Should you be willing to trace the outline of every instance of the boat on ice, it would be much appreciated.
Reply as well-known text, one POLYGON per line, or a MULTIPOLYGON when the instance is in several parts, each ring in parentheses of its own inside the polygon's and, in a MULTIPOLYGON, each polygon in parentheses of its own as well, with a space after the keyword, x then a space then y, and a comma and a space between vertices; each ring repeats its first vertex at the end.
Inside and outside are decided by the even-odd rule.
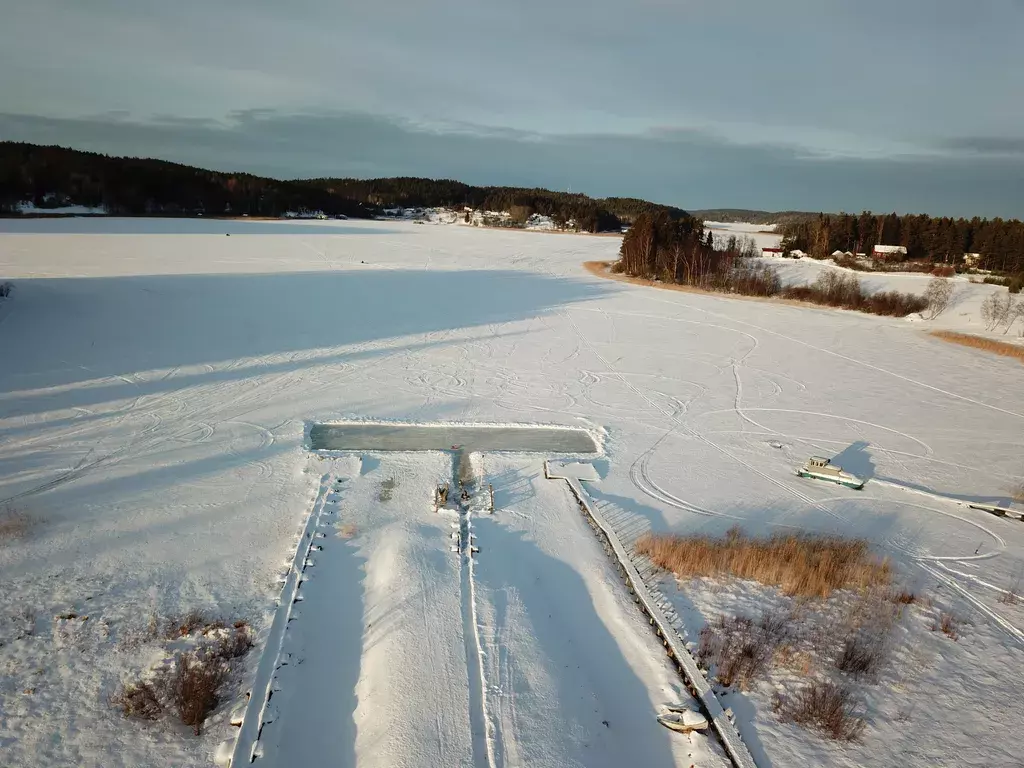
POLYGON ((707 729, 708 721, 706 717, 700 713, 685 707, 670 706, 668 711, 657 716, 658 722, 669 729, 683 733, 689 733, 693 731, 707 729))
POLYGON ((801 477, 823 480, 836 483, 857 490, 862 489, 865 481, 850 473, 846 472, 839 466, 830 463, 829 459, 813 455, 797 473, 801 477))

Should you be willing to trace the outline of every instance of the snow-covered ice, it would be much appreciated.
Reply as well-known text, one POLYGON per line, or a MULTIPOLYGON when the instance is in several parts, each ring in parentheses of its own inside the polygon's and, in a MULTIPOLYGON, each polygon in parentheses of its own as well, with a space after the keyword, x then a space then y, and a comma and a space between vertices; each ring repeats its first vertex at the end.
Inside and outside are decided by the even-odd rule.
MULTIPOLYGON (((451 455, 427 453, 310 457, 304 441, 310 422, 367 418, 408 422, 543 423, 605 430, 592 497, 659 530, 721 532, 737 522, 754 534, 788 527, 866 536, 895 560, 915 587, 964 619, 957 643, 919 626, 911 638, 921 657, 894 661, 892 699, 885 682, 869 690, 873 706, 862 744, 841 750, 772 717, 769 690, 752 692, 736 720, 769 764, 809 763, 1013 765, 1017 724, 1012 703, 1024 696, 1021 606, 998 602, 1024 568, 1024 524, 958 505, 964 499, 1003 504, 1020 481, 1024 402, 1019 363, 937 341, 922 331, 943 325, 975 329, 973 303, 991 287, 958 282, 963 303, 924 323, 628 285, 591 276, 581 262, 614 259, 619 239, 383 222, 293 222, 86 218, 0 220, 0 277, 16 286, 0 312, 0 505, 21 509, 33 523, 17 541, 0 541, 0 763, 11 766, 209 765, 245 684, 238 679, 201 738, 168 724, 125 721, 107 702, 118 681, 148 663, 124 641, 140 619, 197 609, 251 620, 265 642, 282 585, 277 581, 328 473, 349 478, 335 499, 339 526, 311 567, 282 652, 300 654, 280 677, 264 760, 304 755, 341 765, 489 764, 520 765, 722 765, 714 735, 682 736, 657 725, 658 705, 686 698, 679 681, 562 482, 543 478, 541 455, 483 454, 482 472, 495 491, 496 513, 475 515, 474 616, 467 621, 461 553, 450 551, 451 520, 432 512, 433 484, 451 476, 451 455), (798 479, 794 470, 811 454, 825 455, 868 482, 861 493, 798 479), (325 703, 322 720, 297 721, 310 703, 325 703), (381 480, 397 479, 390 501, 379 502, 381 480), (90 617, 72 626, 56 617, 69 610, 90 617), (909 707, 909 726, 892 722, 909 707)), ((740 604, 698 584, 681 588, 680 596, 705 616, 740 604)), ((928 278, 866 275, 862 279, 918 286, 928 278)))

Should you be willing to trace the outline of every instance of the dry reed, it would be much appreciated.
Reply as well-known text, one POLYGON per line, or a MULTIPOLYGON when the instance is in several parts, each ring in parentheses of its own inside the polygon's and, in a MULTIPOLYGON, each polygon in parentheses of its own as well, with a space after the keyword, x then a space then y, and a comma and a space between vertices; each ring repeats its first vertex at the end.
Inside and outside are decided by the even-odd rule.
POLYGON ((932 331, 931 335, 948 342, 983 350, 995 354, 1016 359, 1024 363, 1024 346, 976 336, 949 331, 932 331))
POLYGON ((778 587, 790 595, 826 598, 836 589, 889 585, 893 574, 890 562, 871 555, 866 540, 809 534, 777 534, 767 538, 747 538, 740 529, 733 528, 722 538, 647 534, 636 543, 637 552, 648 557, 658 566, 672 572, 680 578, 732 576, 778 587))

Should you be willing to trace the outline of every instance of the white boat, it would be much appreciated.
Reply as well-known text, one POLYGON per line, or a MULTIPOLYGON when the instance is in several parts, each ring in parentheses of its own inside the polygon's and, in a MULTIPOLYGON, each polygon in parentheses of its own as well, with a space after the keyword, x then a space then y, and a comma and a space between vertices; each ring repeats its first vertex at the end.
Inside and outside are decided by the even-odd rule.
POLYGON ((682 707, 668 707, 669 711, 657 716, 658 722, 669 729, 683 733, 706 729, 709 725, 707 720, 701 713, 682 707))
POLYGON ((841 467, 831 464, 829 459, 821 457, 812 456, 796 474, 801 477, 823 480, 836 483, 850 488, 859 490, 863 488, 864 480, 850 473, 844 471, 841 467))

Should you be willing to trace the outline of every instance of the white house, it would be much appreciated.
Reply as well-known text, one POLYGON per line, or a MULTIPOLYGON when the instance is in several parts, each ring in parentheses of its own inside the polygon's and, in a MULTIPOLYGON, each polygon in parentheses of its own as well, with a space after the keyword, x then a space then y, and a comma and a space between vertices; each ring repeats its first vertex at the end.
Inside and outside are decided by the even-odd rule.
POLYGON ((875 245, 872 252, 872 258, 882 260, 901 260, 905 258, 907 254, 907 249, 905 246, 891 245, 875 245))

